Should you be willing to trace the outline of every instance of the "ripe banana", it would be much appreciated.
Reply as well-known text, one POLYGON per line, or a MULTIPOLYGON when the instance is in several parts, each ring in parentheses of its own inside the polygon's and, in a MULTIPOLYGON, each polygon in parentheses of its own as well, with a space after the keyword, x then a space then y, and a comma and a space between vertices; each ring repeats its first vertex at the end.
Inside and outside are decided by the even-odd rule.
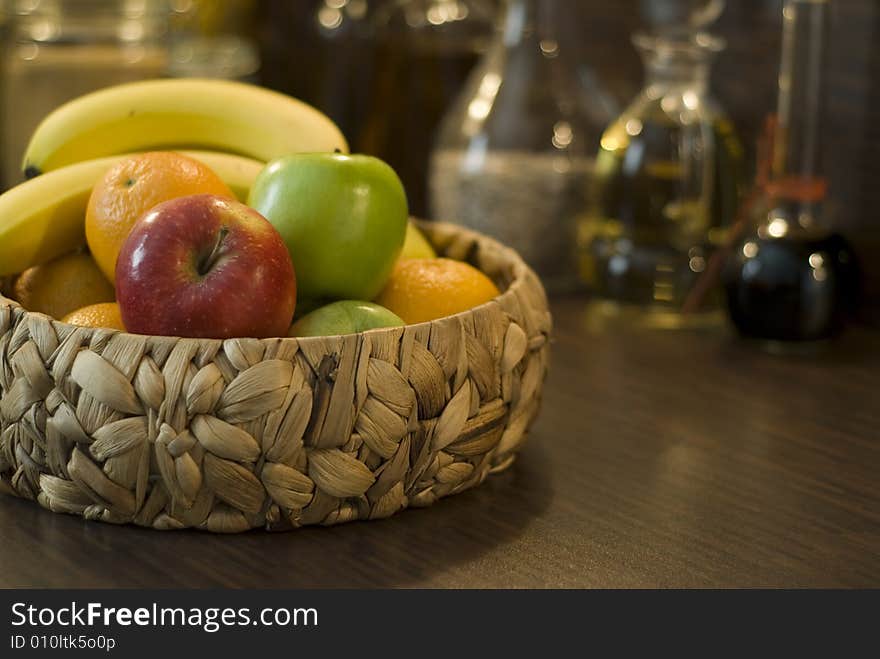
MULTIPOLYGON (((115 164, 127 156, 119 155, 85 161, 63 167, 21 184, 0 195, 0 277, 16 273, 71 251, 85 244, 84 221, 88 200, 95 183, 115 164)), ((181 151, 209 166, 230 188, 241 201, 245 200, 253 181, 264 166, 261 162, 230 154, 200 151, 181 151)))
POLYGON ((79 161, 135 151, 197 148, 245 155, 264 162, 295 152, 348 152, 348 146, 338 127, 326 116, 311 106, 288 96, 256 86, 232 81, 201 79, 162 79, 122 84, 88 94, 59 107, 45 118, 35 131, 26 150, 23 163, 24 173, 29 178, 79 161))

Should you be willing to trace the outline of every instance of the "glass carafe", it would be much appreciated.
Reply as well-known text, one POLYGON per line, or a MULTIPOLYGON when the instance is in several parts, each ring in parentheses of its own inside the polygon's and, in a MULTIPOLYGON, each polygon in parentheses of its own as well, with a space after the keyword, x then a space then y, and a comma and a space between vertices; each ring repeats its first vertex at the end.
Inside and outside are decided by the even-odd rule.
POLYGON ((732 125, 708 91, 711 62, 724 43, 705 32, 687 32, 635 35, 634 42, 644 58, 646 85, 638 96, 602 135, 589 211, 583 218, 580 229, 583 276, 596 298, 591 310, 597 315, 618 318, 641 325, 665 327, 723 322, 722 302, 718 286, 704 296, 697 313, 683 314, 684 304, 713 251, 721 244, 738 206, 743 152, 732 125))
POLYGON ((600 134, 616 111, 614 101, 604 91, 592 69, 579 59, 569 31, 580 28, 570 22, 570 4, 559 0, 510 0, 496 39, 443 122, 431 163, 430 183, 432 216, 437 219, 456 222, 487 234, 516 249, 535 270, 551 293, 578 288, 576 241, 578 215, 583 212, 600 134))

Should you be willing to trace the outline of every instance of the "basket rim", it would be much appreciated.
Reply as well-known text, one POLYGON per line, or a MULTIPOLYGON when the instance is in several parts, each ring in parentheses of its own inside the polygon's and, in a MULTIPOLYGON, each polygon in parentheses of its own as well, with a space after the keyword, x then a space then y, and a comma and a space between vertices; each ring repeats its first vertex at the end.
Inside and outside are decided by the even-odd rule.
POLYGON ((397 327, 376 328, 354 333, 305 337, 232 337, 225 339, 205 337, 185 337, 165 335, 154 335, 136 334, 111 328, 77 326, 54 318, 46 314, 28 310, 15 300, 0 293, 0 302, 12 308, 18 307, 28 316, 40 316, 48 319, 57 327, 82 331, 88 339, 96 334, 133 336, 149 339, 172 340, 190 342, 241 340, 266 342, 288 342, 295 341, 299 345, 317 345, 324 341, 343 337, 371 335, 396 332, 404 329, 423 328, 432 324, 454 318, 464 318, 512 296, 525 285, 525 280, 531 269, 516 251, 491 237, 455 223, 442 221, 432 221, 411 217, 411 221, 421 228, 428 228, 445 233, 455 233, 473 237, 479 242, 491 248, 503 256, 509 263, 513 277, 512 281, 500 294, 481 304, 461 312, 436 319, 397 327))

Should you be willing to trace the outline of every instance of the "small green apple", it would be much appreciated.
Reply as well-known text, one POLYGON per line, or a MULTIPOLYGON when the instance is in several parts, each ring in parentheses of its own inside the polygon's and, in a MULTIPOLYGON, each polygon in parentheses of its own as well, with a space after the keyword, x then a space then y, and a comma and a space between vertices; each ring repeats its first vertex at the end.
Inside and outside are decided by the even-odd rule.
POLYGON ((248 196, 248 204, 269 220, 279 232, 286 243, 295 267, 299 294, 305 299, 371 299, 379 293, 386 281, 402 248, 408 220, 407 200, 402 183, 392 168, 380 160, 371 156, 315 153, 290 155, 269 163, 257 177, 248 196))
POLYGON ((437 258, 436 252, 425 236, 413 222, 409 221, 407 225, 404 244, 399 259, 412 259, 437 258))
POLYGON ((311 312, 299 319, 290 329, 289 336, 299 337, 320 336, 332 336, 355 333, 372 329, 404 326, 404 321, 386 308, 373 303, 353 300, 343 300, 326 305, 311 312))

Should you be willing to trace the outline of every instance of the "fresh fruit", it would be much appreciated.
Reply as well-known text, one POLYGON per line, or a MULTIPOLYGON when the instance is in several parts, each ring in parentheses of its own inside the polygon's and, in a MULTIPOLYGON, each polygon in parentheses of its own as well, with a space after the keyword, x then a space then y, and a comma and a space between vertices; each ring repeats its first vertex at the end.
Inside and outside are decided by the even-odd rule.
POLYGON ((292 320, 296 302, 296 279, 290 257, 281 237, 268 221, 252 209, 234 200, 214 195, 195 195, 170 200, 155 207, 136 223, 122 247, 116 267, 116 290, 125 326, 133 333, 205 338, 262 337, 285 337, 292 320))
POLYGON ((7 275, 21 272, 30 266, 40 264, 71 251, 85 244, 83 217, 90 193, 95 181, 114 163, 109 159, 101 159, 72 166, 14 187, 0 195, 0 274, 7 275))
POLYGON ((403 326, 405 321, 382 306, 369 302, 345 300, 325 305, 299 319, 290 329, 289 336, 301 337, 322 336, 332 336, 356 333, 378 328, 403 326))
POLYGON ((431 244, 414 223, 410 220, 407 225, 404 244, 399 259, 437 258, 437 254, 431 244))
POLYGON ((499 294, 499 290, 487 276, 469 264, 445 258, 403 260, 398 262, 386 286, 375 301, 399 316, 408 324, 420 323, 465 311, 488 301, 499 294))
POLYGON ((114 302, 90 305, 73 311, 62 318, 63 322, 83 327, 108 328, 122 331, 126 331, 122 318, 119 305, 114 302))
POLYGON ((113 286, 101 272, 90 255, 83 253, 74 253, 56 259, 47 263, 27 269, 16 279, 13 290, 13 296, 25 309, 46 314, 59 319, 75 309, 102 302, 112 302, 115 298, 113 286))
POLYGON ((306 299, 371 299, 381 290, 402 248, 408 216, 406 197, 400 180, 390 167, 376 158, 361 155, 349 156, 334 154, 299 154, 285 157, 270 163, 253 184, 247 203, 266 217, 280 232, 296 265, 300 294, 306 299))
POLYGON ((149 152, 124 159, 109 169, 95 185, 89 200, 85 220, 86 239, 90 250, 100 268, 110 280, 114 281, 117 256, 122 245, 136 221, 157 204, 180 197, 198 194, 213 194, 232 198, 233 194, 217 174, 199 161, 174 152, 149 152))
MULTIPOLYGON (((62 168, 21 184, 0 195, 0 276, 18 273, 29 267, 43 263, 85 245, 84 218, 91 191, 98 180, 113 166, 131 156, 125 155, 87 161, 62 168)), ((246 199, 251 184, 264 165, 257 161, 229 154, 199 151, 180 152, 205 164, 223 179, 241 201, 246 199)))
POLYGON ((200 148, 246 155, 265 162, 289 153, 347 151, 347 144, 340 131, 330 119, 313 107, 285 95, 255 86, 231 81, 199 79, 164 79, 129 83, 106 88, 80 97, 61 106, 46 117, 33 134, 24 156, 23 169, 28 178, 83 160, 136 151, 182 148, 200 148))

